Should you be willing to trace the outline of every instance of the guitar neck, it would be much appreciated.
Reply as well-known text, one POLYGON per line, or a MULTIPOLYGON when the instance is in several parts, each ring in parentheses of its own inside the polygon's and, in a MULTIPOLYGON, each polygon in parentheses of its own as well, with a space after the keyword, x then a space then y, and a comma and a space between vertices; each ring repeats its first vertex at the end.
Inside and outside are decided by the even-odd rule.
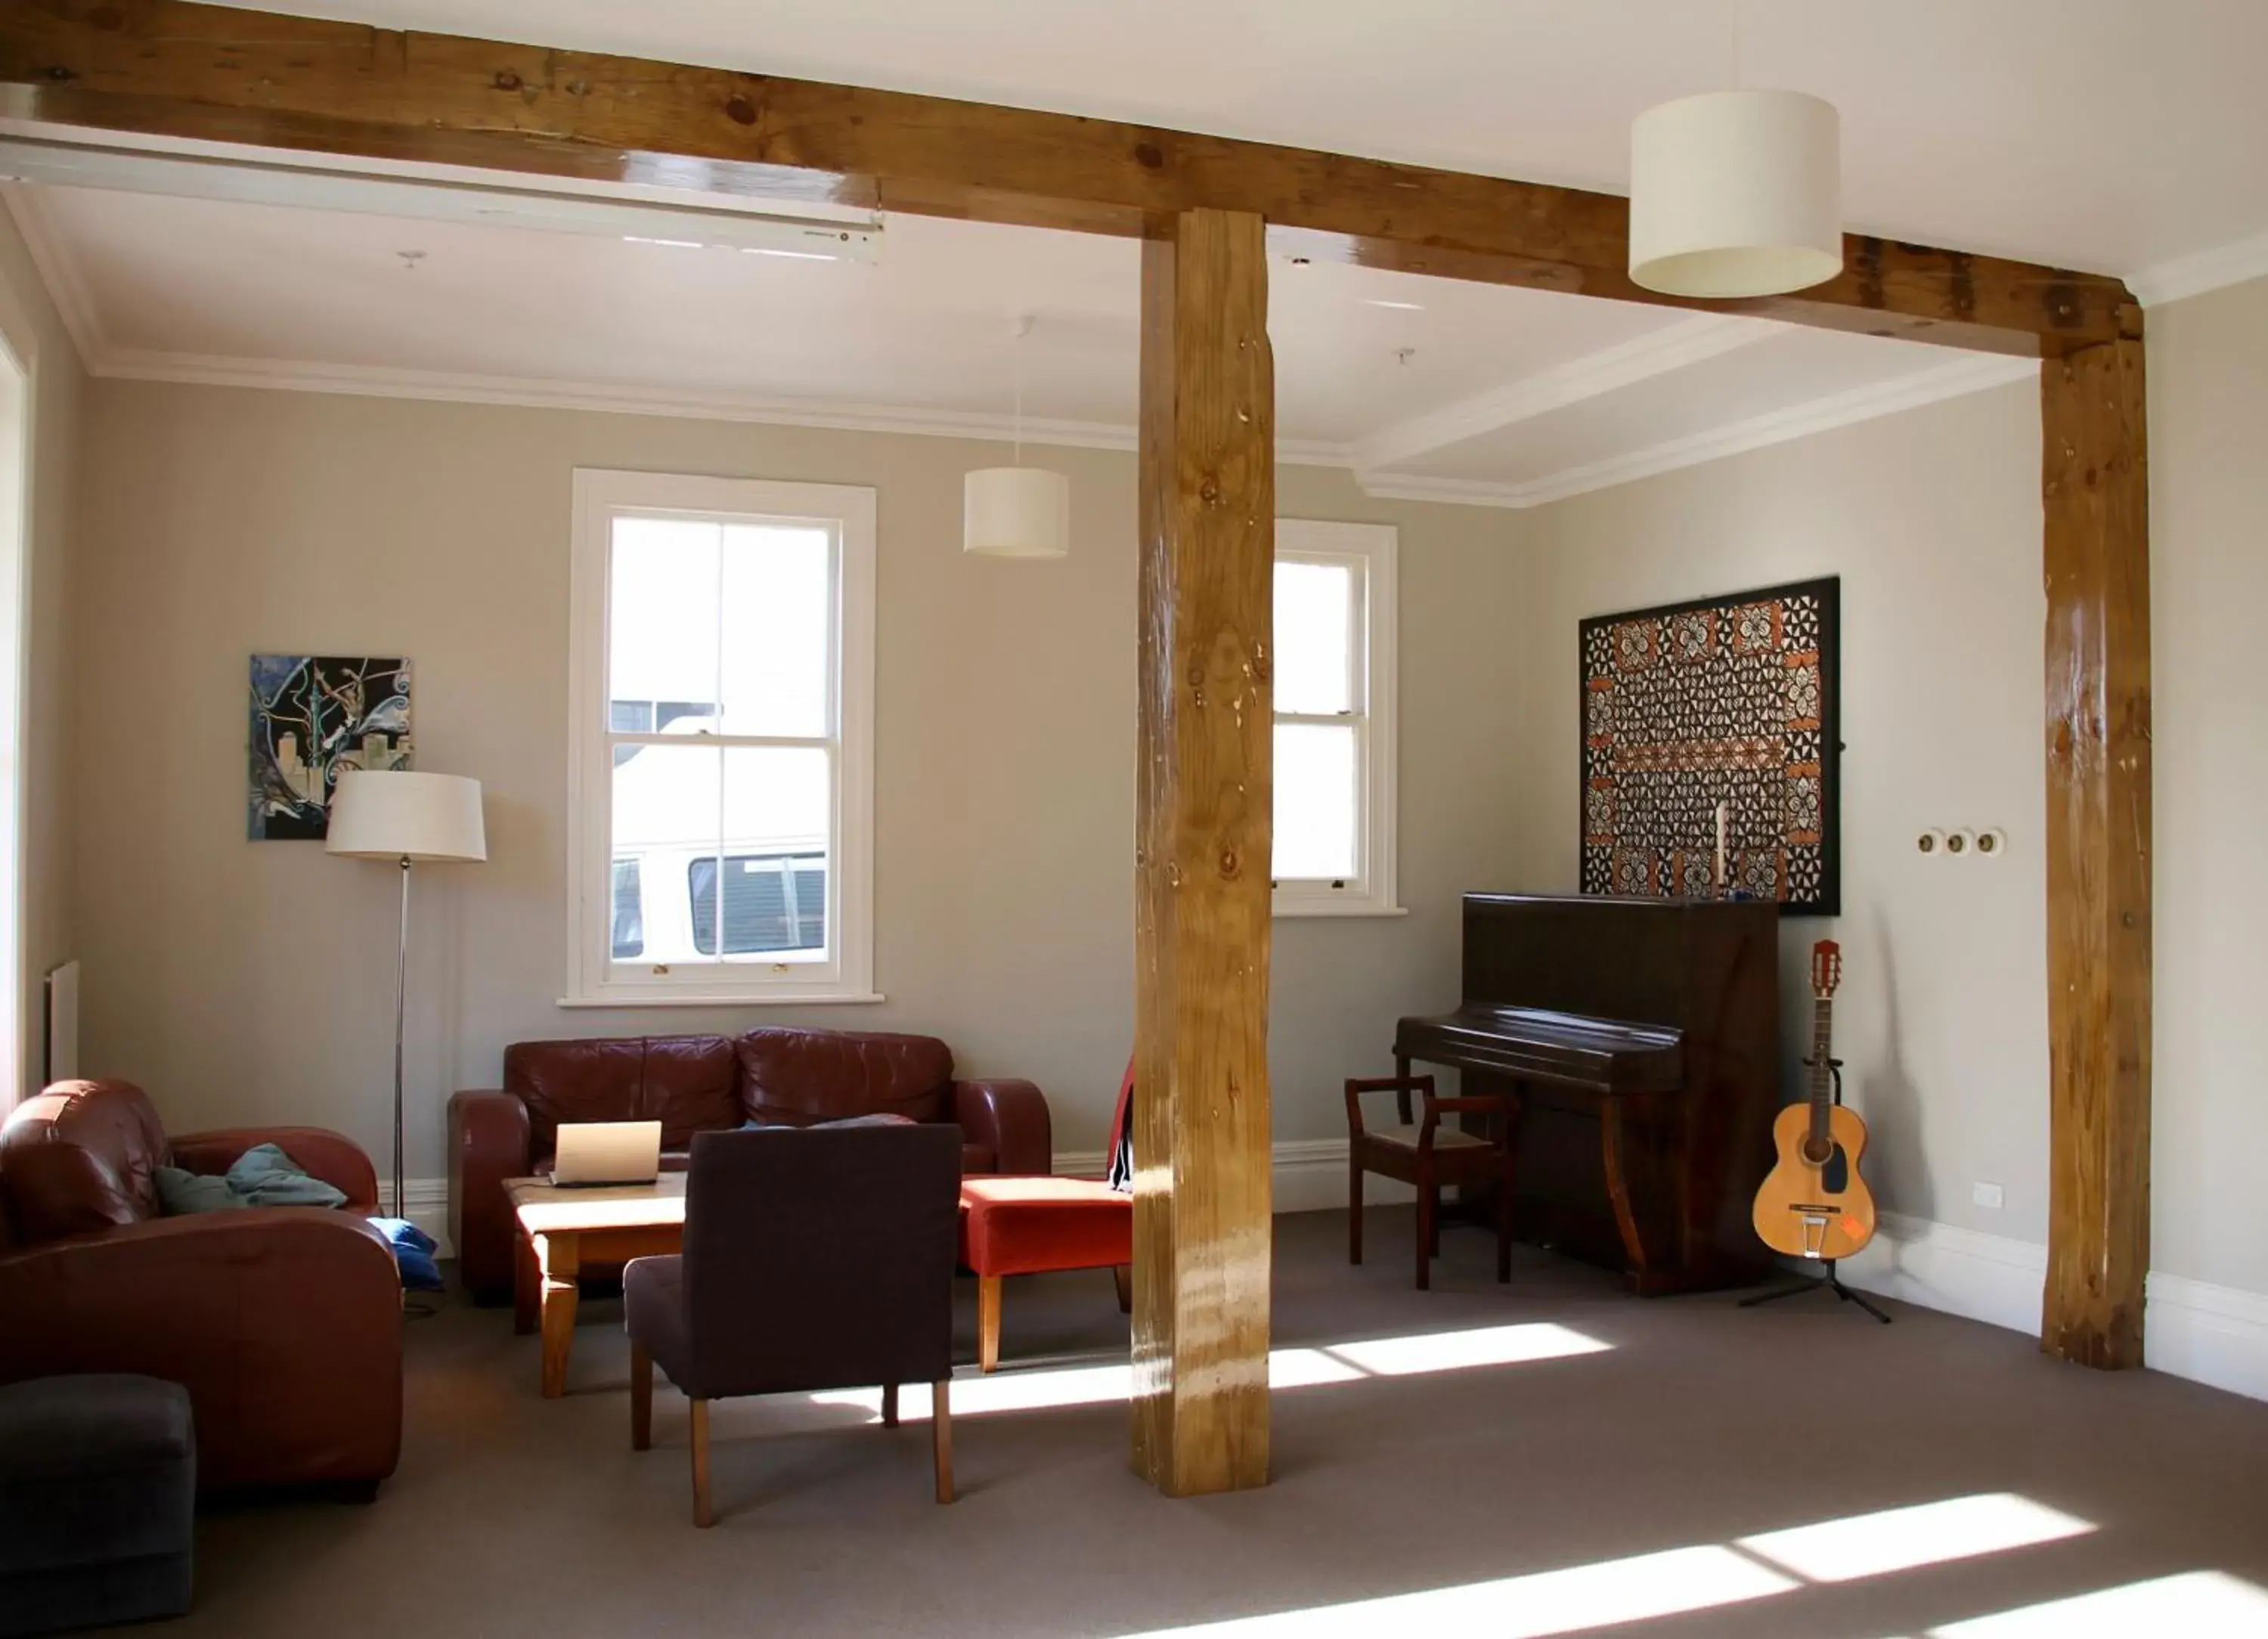
POLYGON ((1829 1112, 1832 1106, 1831 1030, 1832 1000, 1826 996, 1815 996, 1809 1095, 1811 1132, 1815 1140, 1826 1140, 1830 1130, 1829 1112))

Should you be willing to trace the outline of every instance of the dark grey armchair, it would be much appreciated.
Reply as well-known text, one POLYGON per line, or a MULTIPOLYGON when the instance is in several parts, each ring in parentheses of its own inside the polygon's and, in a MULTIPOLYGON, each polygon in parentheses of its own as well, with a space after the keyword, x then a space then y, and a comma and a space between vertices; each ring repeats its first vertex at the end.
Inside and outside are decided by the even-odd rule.
POLYGON ((937 1501, 953 1501, 948 1393, 961 1156, 959 1130, 950 1125, 907 1125, 703 1132, 693 1138, 681 1254, 634 1260, 624 1270, 625 1321, 631 1341, 632 1443, 638 1451, 651 1447, 652 1367, 657 1364, 689 1399, 695 1524, 711 1525, 708 1402, 727 1397, 880 1385, 885 1425, 896 1427, 899 1384, 932 1384, 937 1501))

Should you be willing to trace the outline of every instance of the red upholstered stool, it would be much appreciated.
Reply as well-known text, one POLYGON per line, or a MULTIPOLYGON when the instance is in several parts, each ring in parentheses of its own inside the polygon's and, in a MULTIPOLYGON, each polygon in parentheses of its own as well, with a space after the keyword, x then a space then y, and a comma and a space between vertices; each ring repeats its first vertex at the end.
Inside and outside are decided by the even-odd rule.
MULTIPOLYGON (((961 1191, 961 1260, 979 1279, 979 1353, 982 1371, 993 1372, 998 1367, 1002 1283, 1008 1275, 1108 1268, 1115 1272, 1122 1312, 1131 1310, 1132 1197, 1100 1180, 1038 1176, 983 1176, 964 1179, 961 1191)), ((1113 1149, 1123 1128, 1133 1080, 1130 1063, 1110 1130, 1113 1149)))

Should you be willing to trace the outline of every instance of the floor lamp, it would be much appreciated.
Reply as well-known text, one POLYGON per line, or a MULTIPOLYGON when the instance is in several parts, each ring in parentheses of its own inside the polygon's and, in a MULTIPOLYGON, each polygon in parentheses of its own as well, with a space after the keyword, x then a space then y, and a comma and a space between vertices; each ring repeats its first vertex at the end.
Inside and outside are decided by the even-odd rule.
POLYGON ((394 1031, 391 1215, 404 1217, 404 1033, 410 870, 413 863, 482 863, 487 858, 480 783, 467 777, 426 773, 349 770, 339 776, 330 803, 326 844, 328 853, 350 857, 395 861, 400 870, 401 908, 394 1031))

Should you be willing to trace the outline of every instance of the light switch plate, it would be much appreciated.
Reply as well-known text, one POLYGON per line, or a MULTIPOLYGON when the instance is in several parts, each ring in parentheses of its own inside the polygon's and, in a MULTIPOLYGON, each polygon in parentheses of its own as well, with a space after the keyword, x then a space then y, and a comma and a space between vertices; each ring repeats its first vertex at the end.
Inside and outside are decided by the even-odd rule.
POLYGON ((2004 1207, 2004 1192, 2002 1187, 1996 1183, 1978 1181, 1973 1185, 1972 1194, 1974 1204, 1981 1208, 1998 1210, 2004 1207))

